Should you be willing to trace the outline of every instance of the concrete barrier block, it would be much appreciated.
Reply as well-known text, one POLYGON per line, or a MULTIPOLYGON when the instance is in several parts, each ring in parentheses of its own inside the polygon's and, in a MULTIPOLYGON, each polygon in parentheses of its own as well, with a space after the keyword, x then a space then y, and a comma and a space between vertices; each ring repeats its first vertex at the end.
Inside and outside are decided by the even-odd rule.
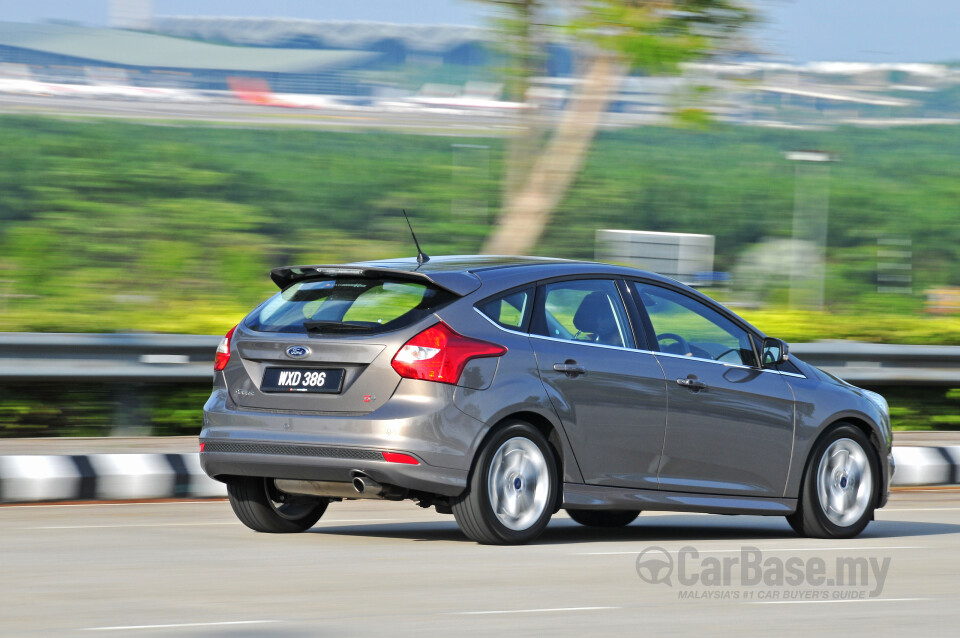
POLYGON ((953 475, 950 483, 955 484, 960 484, 960 446, 949 446, 940 448, 943 454, 949 458, 952 466, 953 475))
POLYGON ((190 477, 190 484, 189 495, 192 497, 225 497, 227 493, 226 485, 219 481, 212 479, 204 473, 201 467, 198 453, 181 455, 189 473, 190 477))
POLYGON ((97 498, 105 500, 116 500, 170 498, 175 495, 176 474, 164 456, 159 454, 96 454, 89 457, 97 476, 97 498))
POLYGON ((76 466, 68 456, 35 455, 0 456, 0 498, 4 502, 26 502, 68 500, 76 499, 79 493, 81 476, 76 466))
POLYGON ((952 483, 954 479, 954 467, 947 456, 940 451, 944 448, 919 447, 894 447, 893 451, 896 468, 893 479, 893 486, 943 485, 952 483))

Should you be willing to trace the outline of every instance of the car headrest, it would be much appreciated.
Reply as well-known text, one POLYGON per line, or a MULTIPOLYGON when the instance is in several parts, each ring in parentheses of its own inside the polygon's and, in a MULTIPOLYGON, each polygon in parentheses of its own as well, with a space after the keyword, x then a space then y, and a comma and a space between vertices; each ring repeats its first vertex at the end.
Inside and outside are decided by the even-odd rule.
POLYGON ((595 291, 588 294, 581 302, 573 319, 574 326, 581 332, 595 334, 600 342, 613 345, 622 345, 621 339, 612 307, 607 294, 602 291, 595 291))

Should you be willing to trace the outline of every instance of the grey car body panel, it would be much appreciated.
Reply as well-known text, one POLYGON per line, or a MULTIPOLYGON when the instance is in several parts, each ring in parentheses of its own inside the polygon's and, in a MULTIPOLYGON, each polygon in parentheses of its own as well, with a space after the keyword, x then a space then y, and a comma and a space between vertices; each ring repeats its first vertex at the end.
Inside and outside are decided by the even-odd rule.
MULTIPOLYGON (((645 363, 658 360, 668 371, 660 374, 667 399, 663 415, 629 416, 638 429, 625 422, 628 402, 611 399, 612 405, 601 406, 601 397, 593 397, 595 415, 590 420, 606 430, 606 438, 569 417, 583 413, 577 405, 561 398, 563 380, 551 376, 553 359, 562 353, 538 337, 498 325, 475 310, 478 302, 512 289, 551 280, 588 277, 636 279, 668 286, 704 303, 762 340, 764 334, 711 299, 668 278, 620 266, 560 260, 488 257, 444 257, 421 265, 410 259, 277 269, 275 279, 329 276, 315 269, 361 269, 376 275, 405 273, 456 293, 460 298, 437 310, 436 314, 401 330, 369 336, 318 337, 301 334, 256 333, 238 326, 232 357, 225 371, 214 375, 214 392, 205 408, 202 441, 251 441, 287 445, 341 446, 356 449, 406 452, 422 460, 420 466, 270 454, 201 453, 204 470, 216 479, 235 474, 323 480, 349 480, 351 472, 360 471, 383 483, 451 497, 463 491, 473 461, 493 426, 511 416, 524 415, 553 429, 562 459, 565 505, 576 508, 657 509, 739 513, 784 514, 794 510, 808 456, 819 434, 838 420, 852 420, 874 434, 882 472, 880 504, 886 501, 891 440, 889 420, 862 391, 793 358, 793 373, 703 363, 717 369, 712 388, 695 394, 670 382, 692 361, 669 362, 670 357, 643 349, 612 351, 594 344, 565 344, 578 353, 589 349, 597 367, 583 376, 603 380, 600 370, 627 366, 632 356, 654 387, 658 373, 645 363), (399 378, 389 363, 401 344, 439 319, 457 332, 505 346, 508 352, 499 358, 473 360, 467 365, 458 386, 399 378), (271 396, 256 404, 262 365, 290 345, 308 345, 318 357, 312 364, 336 363, 348 370, 344 393, 325 403, 326 395, 271 396), (330 344, 330 352, 318 354, 317 344, 330 344), (760 384, 743 392, 746 381, 760 384), (650 475, 654 462, 660 478, 650 475)), ((632 394, 636 390, 610 377, 590 391, 632 394)), ((586 396, 579 388, 572 396, 586 396)))
POLYGON ((667 434, 659 470, 660 489, 774 497, 783 495, 793 450, 794 432, 794 393, 779 373, 659 353, 657 357, 666 374, 668 399, 667 434), (693 390, 678 384, 675 380, 694 377, 708 385, 704 390, 693 390))
MULTIPOLYGON (((543 387, 538 381, 531 383, 531 379, 538 379, 537 360, 527 334, 501 328, 478 312, 471 303, 452 305, 438 312, 438 316, 454 330, 468 332, 473 337, 496 343, 507 348, 507 354, 496 359, 479 359, 469 363, 454 394, 454 404, 469 416, 491 427, 512 417, 529 419, 530 414, 550 424, 559 435, 564 481, 581 482, 582 478, 571 444, 543 387), (473 366, 485 366, 496 360, 496 401, 491 401, 488 388, 479 389, 470 384, 473 366)), ((473 452, 479 451, 489 427, 475 441, 473 452)))
POLYGON ((416 332, 400 331, 386 340, 373 337, 359 338, 318 339, 309 335, 295 335, 275 333, 259 334, 249 330, 241 324, 235 331, 236 347, 239 357, 232 358, 223 372, 234 401, 240 406, 251 408, 336 413, 369 412, 376 408, 379 402, 364 398, 373 395, 386 399, 398 385, 399 379, 388 363, 405 338, 391 351, 386 344, 394 344, 406 334, 407 338, 416 332), (345 373, 340 392, 333 394, 260 392, 260 383, 267 367, 298 367, 317 366, 344 369, 345 373), (296 345, 305 346, 311 350, 305 357, 295 358, 286 355, 286 348, 296 345))
POLYGON ((611 509, 634 510, 687 511, 726 514, 782 515, 791 514, 796 508, 796 499, 778 498, 759 498, 731 495, 690 493, 655 490, 603 487, 589 485, 564 483, 563 506, 573 509, 611 509))
POLYGON ((629 349, 568 342, 536 336, 531 338, 538 360, 541 380, 577 455, 583 480, 589 484, 654 489, 658 487, 658 468, 666 427, 667 404, 663 372, 654 355, 629 349), (584 366, 586 374, 572 376, 554 370, 554 364, 568 363, 584 366))
POLYGON ((828 425, 841 421, 849 421, 864 425, 873 433, 871 440, 876 446, 881 461, 880 468, 881 502, 885 503, 892 474, 888 459, 892 452, 892 431, 888 417, 882 413, 876 405, 865 396, 863 390, 831 377, 815 367, 793 357, 792 361, 804 375, 783 375, 795 393, 797 422, 795 441, 794 459, 784 492, 785 496, 799 492, 807 459, 817 439, 828 425))
POLYGON ((272 440, 280 443, 343 447, 412 453, 430 466, 467 471, 475 443, 486 426, 456 407, 453 402, 454 386, 415 380, 403 379, 392 397, 378 409, 366 414, 278 413, 274 411, 245 409, 233 403, 225 390, 216 390, 204 407, 204 427, 200 437, 202 441, 231 440, 267 442, 272 440))

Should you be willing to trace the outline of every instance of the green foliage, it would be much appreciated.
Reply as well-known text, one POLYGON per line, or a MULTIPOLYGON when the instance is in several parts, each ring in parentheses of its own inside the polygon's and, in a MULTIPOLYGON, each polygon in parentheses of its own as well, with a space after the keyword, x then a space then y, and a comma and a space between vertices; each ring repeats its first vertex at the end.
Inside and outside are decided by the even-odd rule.
POLYGON ((497 197, 491 176, 469 167, 451 178, 452 144, 472 140, 388 135, 373 137, 301 131, 263 131, 61 122, 56 120, 1 117, 0 126, 0 246, 0 330, 120 331, 135 330, 218 333, 232 325, 246 310, 276 290, 265 274, 271 267, 293 263, 317 263, 396 256, 410 253, 410 243, 399 209, 405 206, 412 214, 424 241, 457 252, 476 252, 487 229, 485 220, 452 216, 451 201, 459 198, 483 202, 497 197))
POLYGON ((617 55, 631 68, 649 74, 677 74, 682 63, 721 52, 729 40, 741 29, 754 21, 754 14, 744 3, 728 0, 584 0, 578 3, 578 14, 569 27, 573 34, 617 55))
POLYGON ((194 384, 172 385, 137 385, 72 384, 68 387, 58 384, 33 384, 26 385, 7 385, 0 387, 0 437, 79 436, 109 436, 117 426, 134 431, 148 432, 160 436, 186 436, 199 434, 202 423, 201 407, 210 393, 209 387, 194 384))
POLYGON ((919 311, 923 302, 917 296, 905 305, 892 295, 876 296, 876 240, 884 236, 912 239, 914 289, 919 292, 934 285, 960 285, 958 202, 960 198, 960 127, 869 130, 851 128, 834 131, 776 131, 738 127, 715 127, 707 131, 652 128, 603 133, 567 199, 562 203, 539 245, 553 254, 580 258, 593 256, 592 236, 597 228, 706 233, 716 235, 716 270, 732 270, 745 248, 770 238, 791 237, 796 179, 795 166, 784 159, 783 152, 806 148, 829 150, 841 160, 831 167, 829 181, 828 280, 827 296, 833 311, 882 313, 895 304, 894 313, 919 311))
POLYGON ((895 314, 879 311, 844 314, 829 312, 793 311, 782 308, 769 308, 762 310, 739 309, 739 314, 765 333, 795 343, 838 339, 876 343, 892 343, 960 345, 960 317, 936 317, 919 315, 895 314))
MULTIPOLYGON (((498 180, 504 156, 502 141, 385 134, 370 135, 290 130, 249 130, 86 123, 4 116, 0 124, 0 330, 223 332, 274 289, 266 274, 270 267, 299 263, 331 263, 414 254, 399 208, 407 208, 429 255, 478 251, 499 203, 498 180), (483 154, 483 162, 458 161, 456 153, 483 154)), ((770 238, 791 237, 796 168, 783 158, 783 152, 800 148, 827 148, 841 159, 831 168, 827 287, 828 313, 746 312, 763 331, 794 341, 836 338, 912 343, 960 343, 958 319, 924 317, 922 291, 931 286, 960 285, 960 224, 960 127, 812 132, 715 127, 707 131, 649 128, 603 133, 581 175, 551 223, 536 252, 543 255, 592 259, 595 230, 602 228, 711 233, 717 237, 716 269, 731 271, 748 248, 770 238), (881 295, 876 292, 876 239, 890 236, 912 239, 914 295, 881 295)), ((773 287, 769 299, 786 299, 773 287)))
POLYGON ((886 397, 890 405, 891 419, 894 429, 902 431, 921 430, 960 430, 960 389, 945 389, 941 387, 886 387, 874 388, 886 397))
MULTIPOLYGON (((267 276, 268 268, 295 263, 330 263, 414 254, 399 208, 406 206, 429 255, 475 252, 490 229, 490 211, 497 209, 504 151, 500 140, 305 131, 152 126, 1 116, 0 127, 0 330, 77 331, 149 331, 221 334, 274 289, 267 276), (489 170, 455 161, 455 143, 488 147, 489 170)), ((812 132, 715 127, 707 131, 651 128, 603 133, 583 171, 537 248, 538 255, 593 259, 594 231, 603 228, 711 233, 717 237, 717 269, 729 270, 749 247, 765 239, 790 237, 796 173, 781 153, 802 148, 828 149, 842 160, 831 168, 827 313, 791 312, 775 307, 742 313, 763 331, 794 342, 841 338, 877 342, 960 344, 960 318, 924 316, 921 290, 934 285, 960 285, 960 127, 812 132), (876 238, 888 236, 912 238, 914 296, 879 295, 874 281, 876 238)), ((137 388, 119 403, 115 388, 87 386, 63 389, 16 386, 0 388, 0 436, 105 434, 122 419, 151 428, 156 434, 197 433, 206 387, 137 388)), ((921 394, 913 390, 880 389, 891 398, 896 422, 906 427, 956 427, 958 390, 921 394)))
POLYGON ((648 74, 676 74, 682 63, 723 52, 738 32, 755 21, 755 14, 748 5, 737 0, 578 0, 561 6, 542 0, 479 0, 498 9, 493 25, 499 34, 498 47, 514 61, 508 72, 523 88, 542 62, 544 44, 566 34, 613 54, 629 68, 648 74))

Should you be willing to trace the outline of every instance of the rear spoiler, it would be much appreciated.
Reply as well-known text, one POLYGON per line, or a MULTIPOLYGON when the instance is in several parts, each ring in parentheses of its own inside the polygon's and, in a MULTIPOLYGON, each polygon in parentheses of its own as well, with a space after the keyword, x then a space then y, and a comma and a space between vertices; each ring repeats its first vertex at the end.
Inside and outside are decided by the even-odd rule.
POLYGON ((460 296, 464 296, 478 289, 481 283, 478 277, 472 273, 461 271, 438 271, 426 272, 389 268, 341 265, 311 265, 307 266, 290 266, 271 269, 271 279, 282 290, 299 281, 329 277, 344 276, 366 278, 379 278, 384 277, 415 282, 425 282, 460 296))

